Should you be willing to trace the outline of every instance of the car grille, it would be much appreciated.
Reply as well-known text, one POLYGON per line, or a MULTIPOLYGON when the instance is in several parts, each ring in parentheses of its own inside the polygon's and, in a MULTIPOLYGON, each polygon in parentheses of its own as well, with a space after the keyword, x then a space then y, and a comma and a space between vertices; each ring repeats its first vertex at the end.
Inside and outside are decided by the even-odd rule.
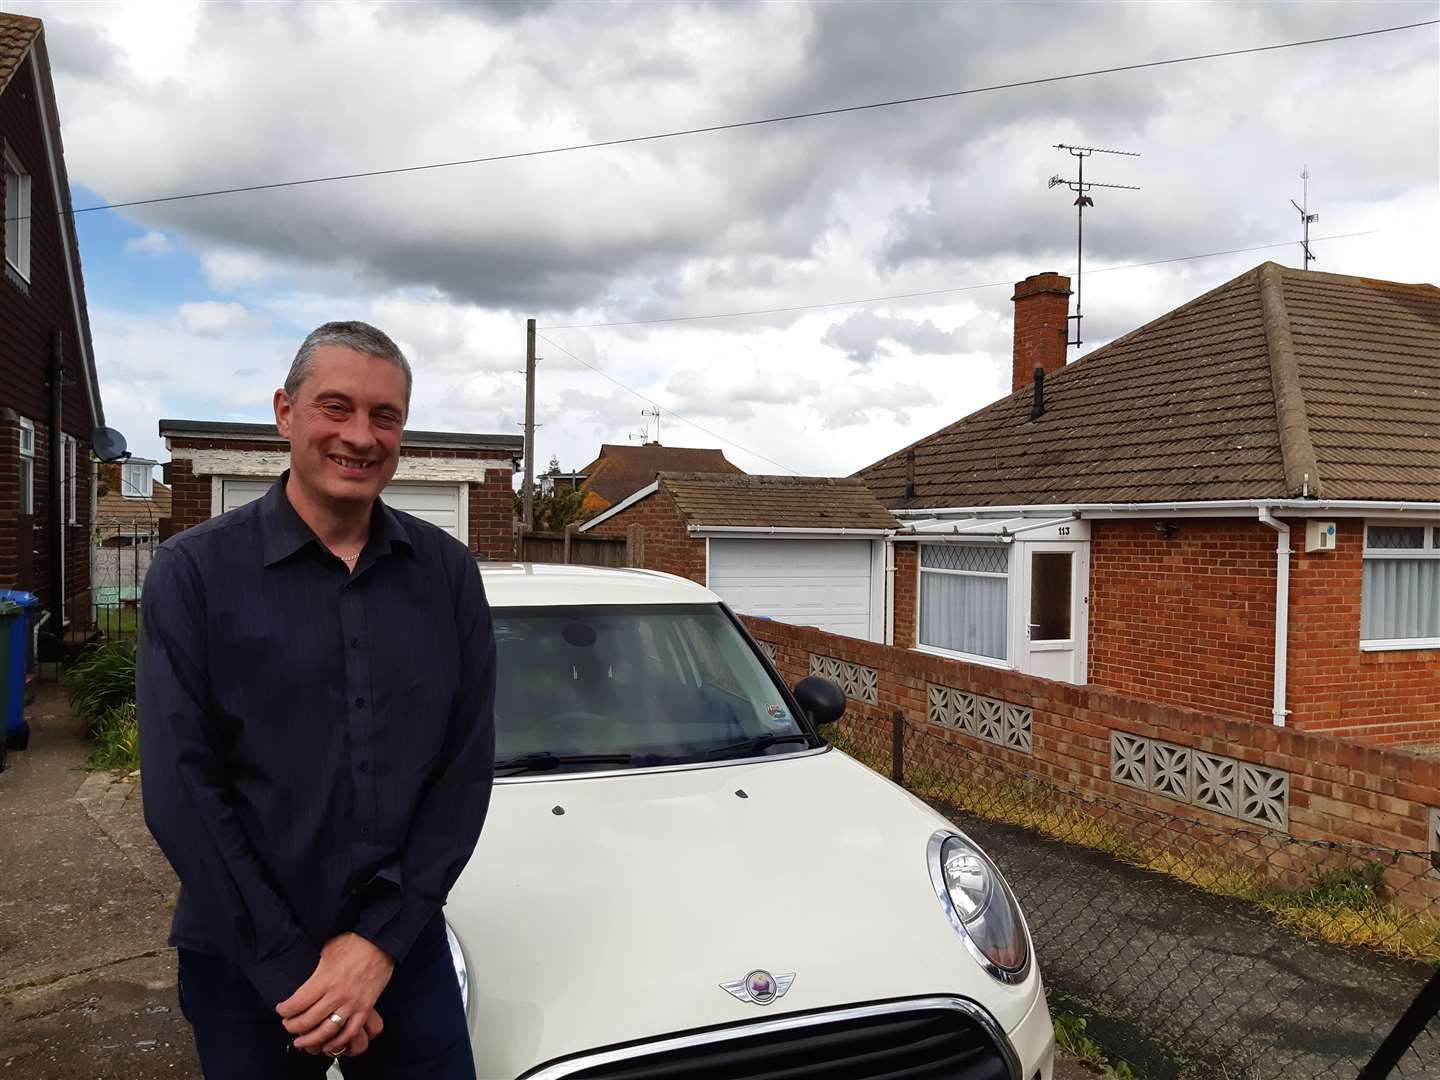
POLYGON ((536 1080, 716 1080, 940 1080, 1018 1080, 1011 1053, 1003 1052, 992 1033, 994 1024, 967 1003, 929 998, 925 1003, 897 1003, 887 1006, 788 1017, 608 1052, 537 1070, 536 1080))

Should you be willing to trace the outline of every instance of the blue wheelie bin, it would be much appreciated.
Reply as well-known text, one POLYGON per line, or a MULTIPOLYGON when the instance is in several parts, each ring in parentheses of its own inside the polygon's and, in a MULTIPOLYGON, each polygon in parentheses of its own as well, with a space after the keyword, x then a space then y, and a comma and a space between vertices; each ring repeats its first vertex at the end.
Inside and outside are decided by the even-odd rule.
MULTIPOLYGON (((9 688, 8 676, 9 654, 8 643, 11 624, 22 617, 22 609, 12 601, 0 600, 0 688, 9 688)), ((0 735, 0 773, 5 769, 8 746, 6 738, 0 735)), ((0 722, 0 732, 3 732, 4 725, 0 722)))
POLYGON ((0 625, 0 647, 5 651, 4 684, 0 689, 0 720, 3 724, 5 741, 9 749, 23 751, 28 745, 30 731, 24 716, 26 677, 29 665, 29 646, 31 614, 39 599, 32 593, 15 590, 0 590, 0 603, 9 602, 17 607, 17 613, 0 625))

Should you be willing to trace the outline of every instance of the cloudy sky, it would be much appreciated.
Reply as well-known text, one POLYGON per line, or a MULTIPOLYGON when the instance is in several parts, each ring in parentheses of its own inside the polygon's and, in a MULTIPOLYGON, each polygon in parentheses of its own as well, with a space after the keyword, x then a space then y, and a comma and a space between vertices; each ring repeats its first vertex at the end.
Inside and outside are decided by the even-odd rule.
MULTIPOLYGON (((404 345, 417 369, 411 427, 516 433, 523 418, 524 319, 536 317, 542 329, 536 464, 585 465, 602 441, 625 442, 642 428, 646 397, 663 406, 662 442, 717 447, 746 471, 845 474, 1009 391, 1010 283, 1035 271, 1074 269, 1073 198, 1045 181, 1074 167, 1054 142, 1129 148, 1142 158, 1092 158, 1090 178, 1142 186, 1137 192, 1098 192, 1086 222, 1086 265, 1097 270, 1281 242, 1275 249, 1086 274, 1086 350, 1269 258, 1298 266, 1296 199, 1307 164, 1316 235, 1367 234, 1315 243, 1319 269, 1409 281, 1440 281, 1440 35, 1429 29, 648 143, 78 215, 83 259, 107 418, 139 452, 165 459, 157 419, 269 420, 271 395, 304 332, 328 318, 365 318, 404 345), (734 318, 600 327, 593 326, 935 291, 939 295, 734 318)), ((1437 18, 1438 3, 1098 4, 704 3, 425 5, 26 3, 5 5, 46 19, 75 206, 557 147, 1351 32, 1437 18)))

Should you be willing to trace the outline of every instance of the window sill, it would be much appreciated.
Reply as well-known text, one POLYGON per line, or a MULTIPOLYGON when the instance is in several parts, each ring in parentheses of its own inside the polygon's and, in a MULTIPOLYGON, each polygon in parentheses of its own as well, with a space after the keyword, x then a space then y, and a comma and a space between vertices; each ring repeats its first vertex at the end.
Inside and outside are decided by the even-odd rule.
POLYGON ((6 259, 4 263, 5 277, 18 289, 27 296, 29 295, 30 284, 28 279, 6 259))
POLYGON ((1400 651, 1431 650, 1440 648, 1440 638, 1430 638, 1428 639, 1408 639, 1361 641, 1359 647, 1362 652, 1400 651))
POLYGON ((948 650, 923 644, 916 644, 912 650, 924 654, 1004 670, 1015 670, 1014 666, 1005 660, 948 650))

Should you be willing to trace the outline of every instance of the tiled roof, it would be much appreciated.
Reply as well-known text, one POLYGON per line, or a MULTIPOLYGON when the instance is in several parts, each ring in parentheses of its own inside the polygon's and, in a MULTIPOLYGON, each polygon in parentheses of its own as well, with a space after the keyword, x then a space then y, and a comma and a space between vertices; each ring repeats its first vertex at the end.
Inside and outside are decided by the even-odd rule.
POLYGON ((809 528, 894 529, 898 524, 864 484, 852 478, 804 477, 767 475, 676 474, 662 473, 659 478, 661 488, 670 493, 690 525, 809 528))
POLYGON ((1032 420, 1033 387, 1025 388, 856 473, 891 509, 1301 497, 1440 501, 1440 289, 1289 269, 1267 262, 1046 377, 1044 415, 1032 420), (906 498, 907 456, 913 450, 914 496, 906 498))
POLYGON ((133 522, 154 521, 171 516, 171 488, 156 480, 152 486, 152 495, 151 499, 137 498, 127 498, 118 491, 110 490, 96 499, 95 527, 103 536, 119 531, 133 522))
POLYGON ((606 509, 654 482, 660 472, 726 473, 741 474, 742 470, 727 460, 721 450, 662 446, 656 442, 639 445, 603 444, 599 456, 593 463, 577 471, 588 476, 580 488, 587 493, 585 508, 591 512, 606 509))
POLYGON ((40 20, 20 15, 0 12, 0 91, 3 91, 10 79, 19 68, 32 43, 41 30, 42 24, 40 20))

